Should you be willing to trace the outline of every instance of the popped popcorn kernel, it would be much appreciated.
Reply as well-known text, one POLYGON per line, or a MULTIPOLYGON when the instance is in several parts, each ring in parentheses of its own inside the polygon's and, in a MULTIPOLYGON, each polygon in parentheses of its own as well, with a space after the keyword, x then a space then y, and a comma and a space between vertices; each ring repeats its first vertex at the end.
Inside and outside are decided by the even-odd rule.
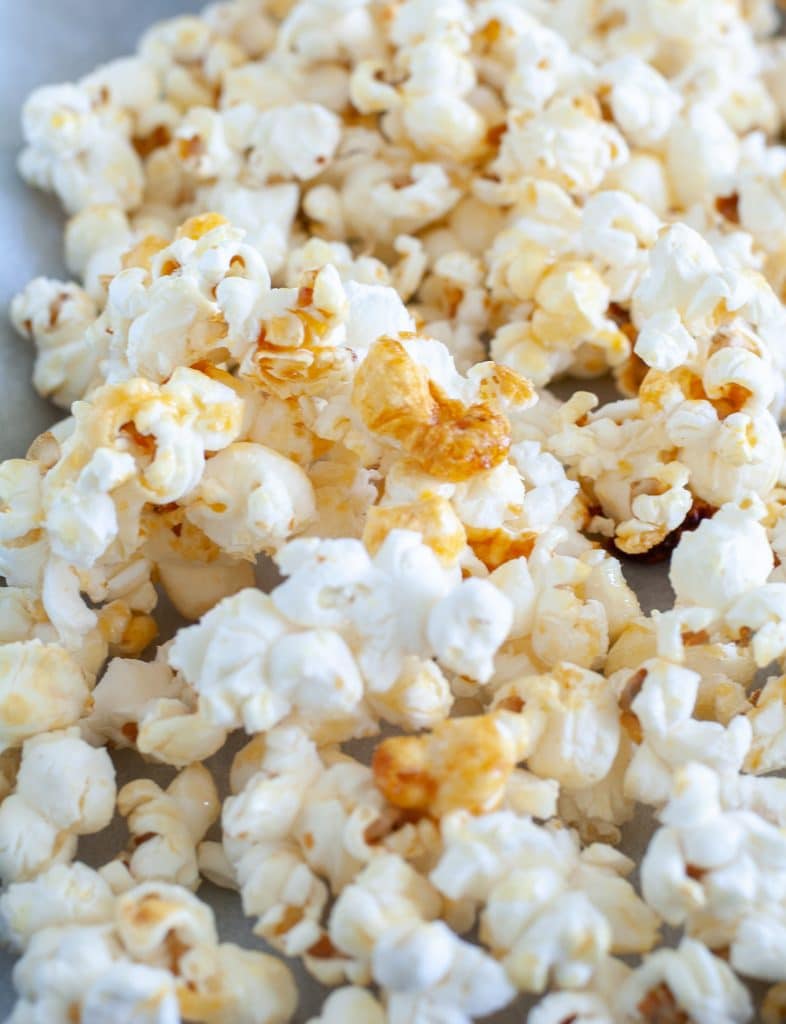
POLYGON ((499 411, 481 402, 467 406, 441 392, 408 355, 400 341, 388 338, 379 340, 372 348, 355 376, 353 401, 369 430, 398 442, 407 453, 424 471, 442 479, 459 482, 470 479, 475 473, 488 470, 501 463, 508 453, 511 441, 509 422, 499 411))
POLYGON ((496 808, 502 800, 506 783, 518 760, 522 759, 521 742, 506 726, 505 719, 492 714, 475 718, 453 719, 439 724, 427 738, 397 737, 384 740, 376 747, 373 758, 374 780, 387 799, 395 806, 439 817, 457 808, 465 808, 473 813, 485 813, 496 808))

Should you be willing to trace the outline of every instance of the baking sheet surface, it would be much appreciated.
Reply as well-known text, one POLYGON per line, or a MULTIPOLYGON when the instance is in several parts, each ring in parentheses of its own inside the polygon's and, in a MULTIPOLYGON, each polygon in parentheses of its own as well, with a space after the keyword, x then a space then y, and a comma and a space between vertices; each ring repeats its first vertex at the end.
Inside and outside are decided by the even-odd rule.
MULTIPOLYGON (((38 85, 71 80, 89 72, 100 63, 131 51, 140 33, 155 21, 199 8, 186 0, 30 0, 23 4, 0 0, 0 238, 2 245, 0 273, 0 459, 23 456, 31 440, 59 417, 56 409, 37 396, 31 387, 32 347, 14 334, 6 314, 11 297, 36 275, 67 276, 61 257, 62 218, 55 201, 27 188, 16 175, 15 162, 20 145, 19 112, 26 95, 38 85)), ((238 897, 205 884, 199 892, 216 910, 222 939, 252 946, 259 946, 240 910, 238 897)), ((668 606, 669 586, 662 571, 625 567, 626 576, 637 589, 645 609, 668 606)), ((81 842, 79 856, 96 866, 106 862, 124 844, 122 829, 116 828, 81 842)), ((300 1007, 295 1019, 300 1024, 316 1014, 324 996, 321 988, 295 966, 301 992, 300 1007)), ((9 1012, 15 1001, 11 981, 12 957, 0 949, 0 1020, 9 1012)), ((648 829, 637 823, 627 830, 625 851, 639 858, 648 829)), ((129 755, 118 757, 119 784, 149 770, 129 755)), ((505 1024, 521 1024, 527 1003, 522 1002, 489 1020, 505 1024)), ((230 754, 227 750, 214 759, 217 780, 225 776, 230 754)), ((174 773, 163 770, 153 773, 163 782, 174 773)))

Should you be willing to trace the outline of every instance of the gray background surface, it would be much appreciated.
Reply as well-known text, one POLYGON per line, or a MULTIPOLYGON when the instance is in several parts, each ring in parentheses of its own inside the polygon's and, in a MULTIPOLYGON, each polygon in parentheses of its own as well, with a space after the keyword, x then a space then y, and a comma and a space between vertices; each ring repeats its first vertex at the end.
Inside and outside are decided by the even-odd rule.
MULTIPOLYGON (((19 111, 26 96, 37 85, 76 79, 104 61, 131 52, 140 33, 154 21, 199 8, 199 4, 185 0, 30 0, 22 5, 15 0, 0 0, 0 289, 0 459, 23 456, 31 440, 59 416, 55 409, 36 395, 31 386, 32 347, 14 334, 6 315, 10 297, 36 275, 66 276, 61 257, 62 216, 55 201, 27 188, 16 175, 15 163, 20 144, 19 111)), ((205 884, 199 894, 216 908, 222 939, 259 946, 242 914, 235 896, 205 884)), ((625 567, 626 575, 639 592, 646 608, 667 606, 669 592, 663 571, 625 567)), ((81 843, 79 856, 96 865, 104 863, 124 844, 123 827, 116 827, 81 843)), ((318 986, 298 971, 302 1001, 295 1021, 301 1024, 317 1011, 323 997, 318 986)), ((0 948, 0 1020, 11 1010, 14 998, 11 980, 12 957, 0 948)), ((118 757, 119 783, 150 771, 130 756, 118 757)), ((648 831, 639 823, 627 832, 626 851, 635 857, 648 831)), ((523 1003, 493 1019, 510 1024, 524 1020, 523 1003)), ((227 750, 215 760, 217 782, 225 775, 229 754, 227 750)), ((152 773, 163 783, 173 774, 164 770, 152 773)))

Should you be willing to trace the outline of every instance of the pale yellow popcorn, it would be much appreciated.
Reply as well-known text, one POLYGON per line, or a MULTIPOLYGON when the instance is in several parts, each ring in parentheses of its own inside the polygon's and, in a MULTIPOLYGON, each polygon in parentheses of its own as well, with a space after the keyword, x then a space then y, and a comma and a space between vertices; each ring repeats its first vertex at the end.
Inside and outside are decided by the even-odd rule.
MULTIPOLYGON (((19 157, 19 170, 25 180, 39 188, 55 192, 69 214, 74 214, 92 203, 101 202, 121 205, 125 209, 132 209, 141 201, 144 178, 142 164, 130 141, 131 123, 128 113, 108 100, 95 104, 84 81, 78 85, 46 86, 35 91, 27 100, 23 113, 23 129, 27 145, 19 157)), ((139 66, 149 77, 150 73, 140 62, 139 66)), ((148 79, 144 86, 156 86, 148 79)))
POLYGON ((44 518, 41 502, 41 469, 36 461, 21 459, 11 459, 0 463, 0 571, 9 586, 31 587, 36 589, 40 587, 45 562, 48 553, 46 539, 42 529, 44 518))
POLYGON ((388 1019, 382 1005, 365 989, 350 986, 337 990, 328 997, 323 1005, 319 1016, 310 1020, 308 1024, 343 1024, 348 1020, 361 1021, 365 1024, 387 1024, 388 1019))
POLYGON ((4 935, 10 939, 16 949, 24 949, 36 933, 46 928, 76 924, 82 926, 112 921, 114 907, 114 894, 100 874, 79 861, 72 864, 56 864, 31 880, 15 882, 8 886, 0 899, 0 918, 4 935))
POLYGON ((513 711, 531 723, 535 738, 527 758, 527 766, 537 775, 558 780, 563 787, 579 789, 601 781, 608 773, 617 754, 620 736, 619 715, 614 690, 603 677, 569 664, 563 663, 556 666, 549 675, 524 678, 504 686, 495 693, 492 708, 513 711))
POLYGON ((131 840, 127 852, 120 856, 134 881, 158 880, 175 883, 194 890, 199 886, 200 878, 197 863, 197 846, 219 814, 220 804, 217 791, 211 775, 203 765, 196 763, 183 770, 163 792, 152 780, 140 779, 123 786, 118 795, 118 810, 127 820, 131 840))
POLYGON ((182 767, 207 758, 217 751, 226 741, 226 731, 200 715, 196 705, 196 696, 179 677, 175 677, 162 661, 146 662, 117 658, 111 661, 93 694, 93 710, 82 726, 90 739, 108 740, 118 747, 135 746, 144 756, 177 767, 182 767))
POLYGON ((63 728, 75 723, 89 707, 89 693, 84 675, 72 656, 60 646, 42 644, 38 639, 0 645, 0 746, 3 750, 20 745, 28 738, 53 729, 63 728))

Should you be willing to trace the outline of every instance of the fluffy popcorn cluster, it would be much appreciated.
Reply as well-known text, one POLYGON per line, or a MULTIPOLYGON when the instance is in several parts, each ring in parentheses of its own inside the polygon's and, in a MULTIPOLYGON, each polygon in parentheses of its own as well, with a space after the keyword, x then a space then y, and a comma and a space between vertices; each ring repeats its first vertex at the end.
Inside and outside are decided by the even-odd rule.
POLYGON ((761 1019, 781 1020, 786 1002, 786 782, 771 775, 786 769, 786 291, 786 50, 772 0, 550 0, 225 0, 150 28, 134 53, 73 82, 36 89, 23 108, 22 178, 56 195, 66 212, 64 259, 73 280, 35 279, 11 302, 11 321, 36 350, 32 384, 66 415, 19 457, 0 463, 0 932, 19 954, 10 1023, 304 1024, 290 970, 275 955, 297 959, 328 992, 312 1024, 463 1024, 502 1011, 531 1024, 745 1024, 756 1012, 745 980, 770 983, 761 1019), (197 895, 203 879, 235 892, 266 953, 219 941, 212 910, 197 895), (663 559, 674 600, 648 612, 625 578, 630 567, 644 597, 663 559), (125 836, 105 855, 104 830, 119 817, 125 836))

